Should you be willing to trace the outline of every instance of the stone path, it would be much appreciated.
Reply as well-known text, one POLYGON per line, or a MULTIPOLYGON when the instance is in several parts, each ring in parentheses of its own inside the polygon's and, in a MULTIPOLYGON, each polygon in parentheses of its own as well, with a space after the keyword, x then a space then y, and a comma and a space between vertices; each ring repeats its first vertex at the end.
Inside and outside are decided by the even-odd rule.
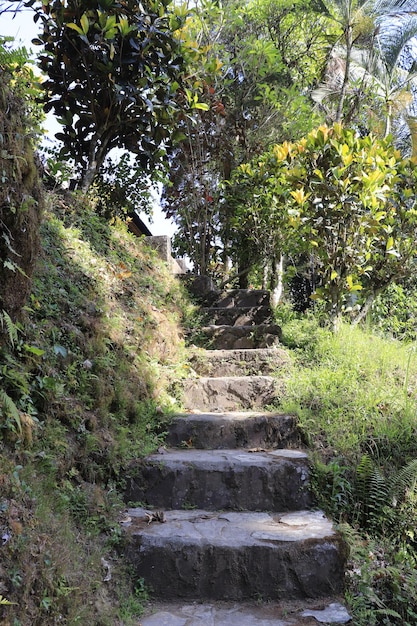
POLYGON ((128 510, 124 525, 127 542, 126 556, 151 591, 152 601, 140 623, 144 626, 307 626, 311 624, 346 624, 351 619, 338 600, 343 588, 346 547, 330 521, 316 508, 309 488, 309 462, 293 417, 262 410, 275 399, 276 372, 288 362, 288 357, 278 345, 280 330, 273 322, 268 292, 235 290, 221 295, 206 310, 213 323, 204 329, 210 343, 211 351, 196 350, 190 359, 195 374, 184 386, 184 404, 190 413, 177 416, 170 427, 165 448, 131 465, 125 499, 142 504, 128 510))

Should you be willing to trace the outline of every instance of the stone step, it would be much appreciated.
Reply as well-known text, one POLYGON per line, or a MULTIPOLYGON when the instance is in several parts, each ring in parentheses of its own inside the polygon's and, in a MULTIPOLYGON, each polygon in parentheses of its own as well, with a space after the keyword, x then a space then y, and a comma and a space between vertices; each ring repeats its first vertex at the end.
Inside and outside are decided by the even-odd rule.
POLYGON ((127 473, 127 489, 125 495, 127 501, 145 503, 146 505, 174 509, 193 507, 211 510, 222 509, 257 511, 261 510, 288 511, 312 506, 312 498, 309 488, 309 465, 307 455, 301 450, 279 449, 266 452, 231 450, 166 450, 164 454, 154 454, 132 464, 127 473))
POLYGON ((222 307, 205 307, 201 309, 202 312, 211 324, 218 325, 245 326, 245 325, 252 326, 267 323, 273 323, 273 314, 270 306, 246 307, 236 307, 232 308, 222 307))
POLYGON ((274 348, 245 349, 237 350, 196 350, 190 354, 190 364, 193 370, 201 376, 205 376, 209 377, 263 375, 280 369, 291 362, 288 352, 275 346, 274 348))
POLYGON ((241 600, 253 598, 267 600, 317 598, 342 592, 347 551, 340 536, 335 532, 330 521, 319 511, 301 511, 292 513, 212 512, 203 510, 185 511, 168 511, 158 516, 164 523, 156 521, 149 523, 152 515, 144 509, 130 509, 127 513, 125 528, 127 543, 127 556, 139 578, 143 578, 153 596, 169 600, 173 599, 220 600, 241 600))
POLYGON ((275 379, 270 376, 241 376, 239 377, 204 377, 193 379, 184 380, 183 404, 186 409, 212 412, 236 411, 250 409, 263 408, 272 403, 276 395, 275 379))
POLYGON ((206 339, 208 348, 225 350, 234 349, 244 349, 267 348, 278 344, 282 334, 281 328, 275 324, 261 324, 256 326, 249 326, 211 325, 202 327, 201 332, 206 339))
POLYGON ((232 412, 230 413, 208 413, 177 415, 169 427, 165 443, 171 447, 187 447, 199 449, 214 449, 261 448, 272 449, 290 447, 302 447, 302 438, 297 425, 297 421, 294 416, 274 413, 248 412, 232 412))
POLYGON ((270 294, 268 290, 242 289, 235 289, 211 295, 208 303, 210 306, 231 308, 242 307, 247 307, 270 306, 270 294))
POLYGON ((209 603, 193 602, 168 602, 151 600, 146 608, 140 622, 140 626, 318 626, 319 623, 325 626, 334 626, 351 622, 351 617, 343 603, 343 598, 334 596, 329 598, 298 600, 275 602, 271 601, 264 604, 254 601, 237 602, 213 601, 209 603))

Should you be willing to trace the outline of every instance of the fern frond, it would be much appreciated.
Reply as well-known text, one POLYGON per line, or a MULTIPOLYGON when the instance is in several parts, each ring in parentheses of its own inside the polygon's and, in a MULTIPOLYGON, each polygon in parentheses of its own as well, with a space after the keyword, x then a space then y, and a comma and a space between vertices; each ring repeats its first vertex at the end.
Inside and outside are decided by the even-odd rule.
POLYGON ((24 47, 13 49, 9 48, 4 45, 6 42, 0 39, 0 66, 3 68, 9 68, 11 69, 17 66, 22 67, 29 61, 30 57, 28 50, 24 47))
POLYGON ((381 609, 375 609, 375 613, 379 615, 383 615, 387 617, 392 617, 398 619, 402 619, 402 616, 397 612, 391 609, 387 608, 383 608, 381 609))
POLYGON ((356 496, 362 516, 363 522, 373 527, 380 526, 385 509, 390 500, 389 495, 389 487, 386 478, 376 466, 372 460, 368 455, 364 455, 361 460, 356 470, 356 496))
POLYGON ((394 507, 399 502, 403 501, 406 493, 415 488, 417 481, 417 459, 414 459, 398 471, 396 475, 392 477, 389 483, 389 494, 394 507))
POLYGON ((369 483, 368 508, 368 515, 369 523, 373 526, 378 526, 380 523, 384 508, 389 502, 389 489, 386 478, 376 466, 371 475, 369 483))
POLYGON ((356 469, 356 487, 357 497, 361 500, 365 501, 368 494, 368 489, 370 477, 373 471, 374 465, 369 455, 365 454, 362 457, 356 469))
POLYGON ((6 415, 12 417, 16 423, 19 433, 23 432, 22 431, 22 427, 19 410, 14 402, 10 397, 5 391, 0 389, 0 407, 6 415))
POLYGON ((18 338, 18 328, 16 324, 12 320, 6 311, 2 310, 0 313, 0 323, 2 330, 6 329, 9 341, 13 348, 18 338))
POLYGON ((15 603, 10 601, 5 598, 1 595, 0 596, 0 605, 12 605, 17 603, 15 603))

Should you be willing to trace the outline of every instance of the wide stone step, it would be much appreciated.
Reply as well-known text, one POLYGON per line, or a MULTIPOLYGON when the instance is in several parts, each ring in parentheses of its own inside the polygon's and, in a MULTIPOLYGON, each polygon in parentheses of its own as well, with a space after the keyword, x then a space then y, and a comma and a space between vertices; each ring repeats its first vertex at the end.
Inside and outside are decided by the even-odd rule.
POLYGON ((270 306, 270 292, 266 290, 244 289, 236 289, 234 290, 225 291, 218 294, 212 294, 209 306, 232 308, 241 307, 247 307, 270 306))
POLYGON ((237 411, 243 409, 263 408, 272 403, 275 397, 275 378, 268 376, 253 376, 243 377, 203 377, 184 381, 183 403, 185 408, 190 410, 213 411, 237 411))
POLYGON ((206 413, 179 415, 175 417, 169 427, 166 442, 169 447, 186 447, 201 449, 265 448, 269 449, 291 447, 300 447, 302 440, 295 416, 273 413, 247 412, 232 412, 230 413, 206 413))
POLYGON ((212 324, 219 325, 244 326, 247 325, 251 326, 266 323, 273 323, 273 315, 270 306, 246 307, 236 307, 232 308, 222 307, 207 307, 200 309, 205 316, 212 324))
POLYGON ((208 347, 214 349, 221 349, 225 350, 234 349, 244 349, 267 348, 278 344, 282 335, 281 328, 275 324, 261 324, 256 326, 245 325, 243 326, 218 325, 211 325, 202 327, 201 332, 206 341, 208 347))
POLYGON ((309 465, 307 456, 303 451, 286 449, 263 452, 257 452, 229 450, 168 450, 163 454, 151 455, 131 465, 128 471, 126 497, 127 501, 171 509, 194 507, 211 510, 226 509, 256 511, 261 510, 284 511, 310 507, 313 499, 308 488, 309 474, 309 465))
POLYGON ((196 350, 190 357, 190 364, 194 371, 201 376, 213 377, 232 376, 264 375, 279 369, 290 363, 290 357, 288 353, 282 349, 276 347, 274 348, 231 350, 196 350))
POLYGON ((204 510, 159 512, 155 518, 165 522, 152 521, 152 513, 144 509, 130 509, 124 525, 127 537, 127 555, 138 577, 143 578, 154 596, 167 600, 180 598, 202 600, 208 599, 241 600, 252 598, 276 600, 326 596, 342 591, 346 551, 342 540, 322 512, 301 511, 296 513, 210 512, 204 510))

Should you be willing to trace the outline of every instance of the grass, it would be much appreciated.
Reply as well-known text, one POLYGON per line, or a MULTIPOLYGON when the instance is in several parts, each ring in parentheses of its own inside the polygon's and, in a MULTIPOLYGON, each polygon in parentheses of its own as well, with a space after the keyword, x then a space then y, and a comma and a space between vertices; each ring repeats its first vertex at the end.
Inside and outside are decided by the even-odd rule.
POLYGON ((7 412, 7 405, 0 405, 0 529, 4 529, 0 575, 0 595, 12 604, 0 604, 0 623, 9 626, 33 626, 57 623, 111 625, 137 623, 147 592, 135 582, 119 556, 124 544, 118 521, 123 509, 124 470, 133 459, 155 450, 161 444, 171 413, 178 407, 177 382, 185 370, 183 341, 179 321, 191 306, 182 287, 146 243, 130 234, 123 223, 116 221, 111 225, 100 219, 80 197, 51 194, 42 226, 42 250, 34 276, 32 292, 24 318, 9 344, 0 348, 0 383, 23 428, 7 412))
POLYGON ((413 345, 382 337, 360 328, 344 325, 338 333, 334 334, 318 327, 313 320, 297 323, 292 322, 283 329, 283 342, 291 345, 293 356, 293 366, 286 381, 283 409, 297 413, 300 423, 313 443, 332 457, 341 455, 355 462, 365 451, 395 466, 417 456, 417 441, 415 437, 417 425, 417 358, 413 345))
POLYGON ((292 367, 286 370, 282 400, 279 409, 296 414, 309 445, 313 465, 312 484, 318 503, 338 523, 351 548, 346 581, 346 598, 355 626, 413 626, 417 619, 417 536, 414 531, 417 526, 417 359, 415 345, 379 335, 370 329, 343 325, 339 333, 333 334, 320 327, 317 320, 309 316, 297 319, 288 315, 282 322, 284 343, 292 354, 292 367))

